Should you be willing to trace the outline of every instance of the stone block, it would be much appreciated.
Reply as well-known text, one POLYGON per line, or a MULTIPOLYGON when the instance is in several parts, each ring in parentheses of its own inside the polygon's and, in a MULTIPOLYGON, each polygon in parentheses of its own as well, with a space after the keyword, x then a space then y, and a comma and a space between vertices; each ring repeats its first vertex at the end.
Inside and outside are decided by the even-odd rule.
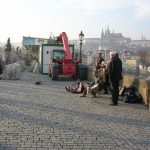
POLYGON ((135 78, 133 76, 129 75, 125 75, 124 77, 123 75, 123 86, 129 87, 130 86, 135 84, 136 82, 135 83, 135 78))
POLYGON ((7 65, 6 64, 5 69, 3 75, 3 79, 20 79, 21 71, 21 64, 15 63, 7 65))
POLYGON ((139 93, 142 95, 142 96, 144 104, 148 106, 149 97, 149 93, 147 92, 149 92, 148 88, 144 87, 144 89, 143 87, 141 91, 143 91, 139 93))

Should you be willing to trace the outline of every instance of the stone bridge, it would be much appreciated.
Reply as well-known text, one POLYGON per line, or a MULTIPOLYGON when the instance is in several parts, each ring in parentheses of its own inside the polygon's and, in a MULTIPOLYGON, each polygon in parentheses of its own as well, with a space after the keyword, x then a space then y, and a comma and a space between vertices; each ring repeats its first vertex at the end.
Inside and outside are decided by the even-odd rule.
POLYGON ((80 149, 85 150, 95 150, 93 149, 101 150, 150 150, 150 114, 148 111, 147 107, 141 104, 126 104, 119 100, 119 106, 108 106, 111 96, 109 95, 102 95, 97 98, 80 98, 80 95, 70 93, 64 90, 64 86, 74 83, 71 81, 52 81, 46 76, 42 75, 36 76, 29 73, 25 73, 20 80, 1 80, 0 83, 0 150, 62 150, 60 149, 69 150, 71 149, 76 150, 80 149), (38 77, 41 82, 41 85, 35 85, 34 82, 38 77))

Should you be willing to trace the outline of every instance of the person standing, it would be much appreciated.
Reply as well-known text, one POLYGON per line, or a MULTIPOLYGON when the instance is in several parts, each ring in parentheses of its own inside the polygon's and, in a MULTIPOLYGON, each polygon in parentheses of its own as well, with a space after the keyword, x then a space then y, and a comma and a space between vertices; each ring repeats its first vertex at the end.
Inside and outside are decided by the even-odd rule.
POLYGON ((107 65, 105 64, 103 64, 102 69, 103 75, 102 73, 103 83, 103 87, 104 93, 102 94, 108 94, 109 81, 108 70, 107 65))
POLYGON ((109 104, 112 105, 118 105, 119 88, 119 83, 121 79, 122 81, 122 62, 120 58, 116 55, 116 52, 110 52, 110 60, 108 66, 108 72, 110 84, 112 99, 111 103, 109 104))
POLYGON ((96 70, 100 69, 100 66, 101 64, 104 60, 103 54, 102 53, 98 53, 98 58, 96 60, 96 70))

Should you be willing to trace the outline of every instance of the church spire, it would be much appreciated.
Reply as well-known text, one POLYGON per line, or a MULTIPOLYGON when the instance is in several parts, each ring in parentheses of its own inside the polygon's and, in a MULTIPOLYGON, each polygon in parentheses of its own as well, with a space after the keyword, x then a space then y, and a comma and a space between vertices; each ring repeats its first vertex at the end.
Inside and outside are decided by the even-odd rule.
POLYGON ((110 34, 110 30, 108 25, 107 28, 107 34, 110 34))

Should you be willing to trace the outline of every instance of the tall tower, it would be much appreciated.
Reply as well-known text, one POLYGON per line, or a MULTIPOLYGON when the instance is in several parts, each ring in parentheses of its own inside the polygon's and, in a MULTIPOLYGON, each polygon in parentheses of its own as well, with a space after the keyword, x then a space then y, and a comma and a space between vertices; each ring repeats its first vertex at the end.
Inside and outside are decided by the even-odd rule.
POLYGON ((101 36, 101 51, 103 48, 103 44, 104 32, 102 27, 101 36))
POLYGON ((104 32, 102 28, 101 37, 101 39, 103 35, 104 37, 104 32))

